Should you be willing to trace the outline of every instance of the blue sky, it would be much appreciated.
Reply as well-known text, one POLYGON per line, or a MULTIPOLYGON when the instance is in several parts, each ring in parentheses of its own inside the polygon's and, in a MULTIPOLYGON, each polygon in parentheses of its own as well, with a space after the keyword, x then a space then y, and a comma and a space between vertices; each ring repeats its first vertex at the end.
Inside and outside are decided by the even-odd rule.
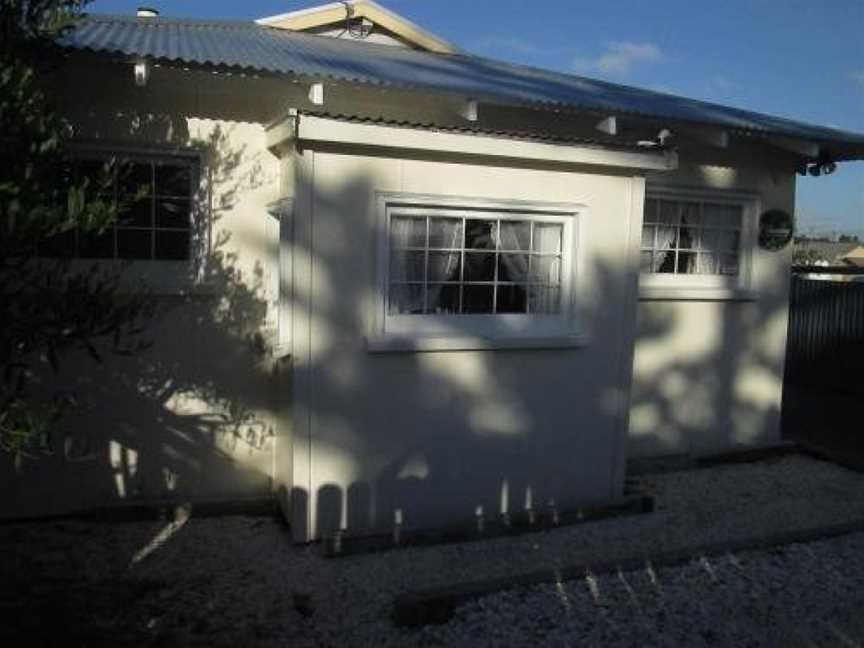
MULTIPOLYGON (((709 3, 684 0, 624 1, 611 0, 590 4, 569 0, 380 0, 382 4, 473 53, 654 89, 864 133, 864 0, 729 0, 709 3)), ((864 161, 841 164, 834 176, 798 179, 797 211, 800 231, 834 232, 853 232, 864 237, 864 161)), ((93 12, 131 14, 141 3, 157 7, 163 15, 252 19, 314 5, 320 2, 291 0, 174 0, 97 0, 87 8, 93 12)))

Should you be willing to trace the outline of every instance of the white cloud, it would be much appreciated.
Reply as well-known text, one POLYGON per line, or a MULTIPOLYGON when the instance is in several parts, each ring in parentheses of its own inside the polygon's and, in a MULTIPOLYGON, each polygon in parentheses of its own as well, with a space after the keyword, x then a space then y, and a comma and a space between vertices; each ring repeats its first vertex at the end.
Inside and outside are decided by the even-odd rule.
POLYGON ((609 75, 627 75, 635 65, 661 62, 665 57, 658 45, 650 43, 614 42, 608 44, 604 53, 596 59, 590 59, 578 58, 573 61, 573 66, 577 71, 590 72, 596 72, 609 75))
POLYGON ((851 72, 849 76, 850 76, 851 80, 858 84, 860 87, 864 88, 864 70, 858 70, 860 71, 851 72))

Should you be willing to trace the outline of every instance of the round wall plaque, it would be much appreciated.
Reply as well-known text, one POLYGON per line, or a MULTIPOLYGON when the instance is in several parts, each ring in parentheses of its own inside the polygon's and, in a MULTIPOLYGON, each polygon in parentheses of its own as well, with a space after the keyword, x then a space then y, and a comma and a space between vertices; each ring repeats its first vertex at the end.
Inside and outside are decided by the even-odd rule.
POLYGON ((759 237, 758 241, 761 248, 768 250, 780 250, 790 243, 793 237, 794 231, 794 221, 792 216, 788 213, 779 209, 773 209, 765 212, 761 215, 759 223, 759 237))

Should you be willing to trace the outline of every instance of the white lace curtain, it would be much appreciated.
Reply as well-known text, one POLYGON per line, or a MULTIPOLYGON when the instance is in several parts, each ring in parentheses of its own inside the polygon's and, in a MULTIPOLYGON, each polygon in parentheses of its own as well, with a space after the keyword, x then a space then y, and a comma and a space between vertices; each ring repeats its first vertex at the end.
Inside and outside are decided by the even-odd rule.
MULTIPOLYGON (((442 296, 447 282, 460 282, 459 269, 461 253, 452 251, 463 248, 463 222, 459 219, 431 218, 427 240, 427 223, 425 218, 393 217, 390 224, 390 313, 434 313, 454 309, 442 296)), ((534 228, 533 261, 529 262, 531 249, 531 223, 519 221, 501 221, 496 230, 495 243, 498 249, 512 251, 498 254, 510 282, 530 285, 531 312, 557 312, 559 308, 559 283, 562 225, 551 223, 535 223, 534 228)))
POLYGON ((674 255, 674 249, 677 236, 680 219, 677 205, 672 209, 665 209, 661 208, 658 217, 658 221, 655 248, 655 252, 652 263, 652 271, 658 273, 670 254, 674 255))
POLYGON ((517 283, 530 283, 528 298, 531 312, 550 313, 559 311, 559 291, 557 287, 560 270, 560 257, 551 255, 560 255, 563 229, 557 224, 536 223, 534 227, 533 251, 549 256, 534 256, 532 260, 527 253, 531 248, 531 227, 529 222, 512 222, 502 221, 500 225, 499 249, 525 251, 527 254, 509 253, 500 253, 500 258, 507 271, 508 278, 517 283))
POLYGON ((390 285, 389 289, 390 311, 400 313, 422 313, 424 309, 424 289, 423 285, 425 269, 425 253, 397 248, 418 247, 425 247, 426 231, 425 218, 392 218, 390 224, 390 285), (405 284, 409 281, 422 282, 415 284, 405 284))

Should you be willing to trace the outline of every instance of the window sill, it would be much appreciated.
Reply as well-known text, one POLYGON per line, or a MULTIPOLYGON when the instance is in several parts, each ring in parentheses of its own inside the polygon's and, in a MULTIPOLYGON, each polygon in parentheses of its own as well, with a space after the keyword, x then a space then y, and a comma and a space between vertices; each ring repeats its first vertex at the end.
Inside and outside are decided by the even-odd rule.
POLYGON ((406 336, 385 335, 366 338, 367 352, 374 353, 403 352, 430 352, 453 351, 526 349, 552 349, 575 348, 587 345, 588 340, 586 335, 572 335, 533 337, 490 338, 478 336, 453 337, 449 336, 406 336))
POLYGON ((679 287, 639 287, 639 301, 755 301, 757 297, 756 293, 750 289, 732 288, 701 288, 679 287))

